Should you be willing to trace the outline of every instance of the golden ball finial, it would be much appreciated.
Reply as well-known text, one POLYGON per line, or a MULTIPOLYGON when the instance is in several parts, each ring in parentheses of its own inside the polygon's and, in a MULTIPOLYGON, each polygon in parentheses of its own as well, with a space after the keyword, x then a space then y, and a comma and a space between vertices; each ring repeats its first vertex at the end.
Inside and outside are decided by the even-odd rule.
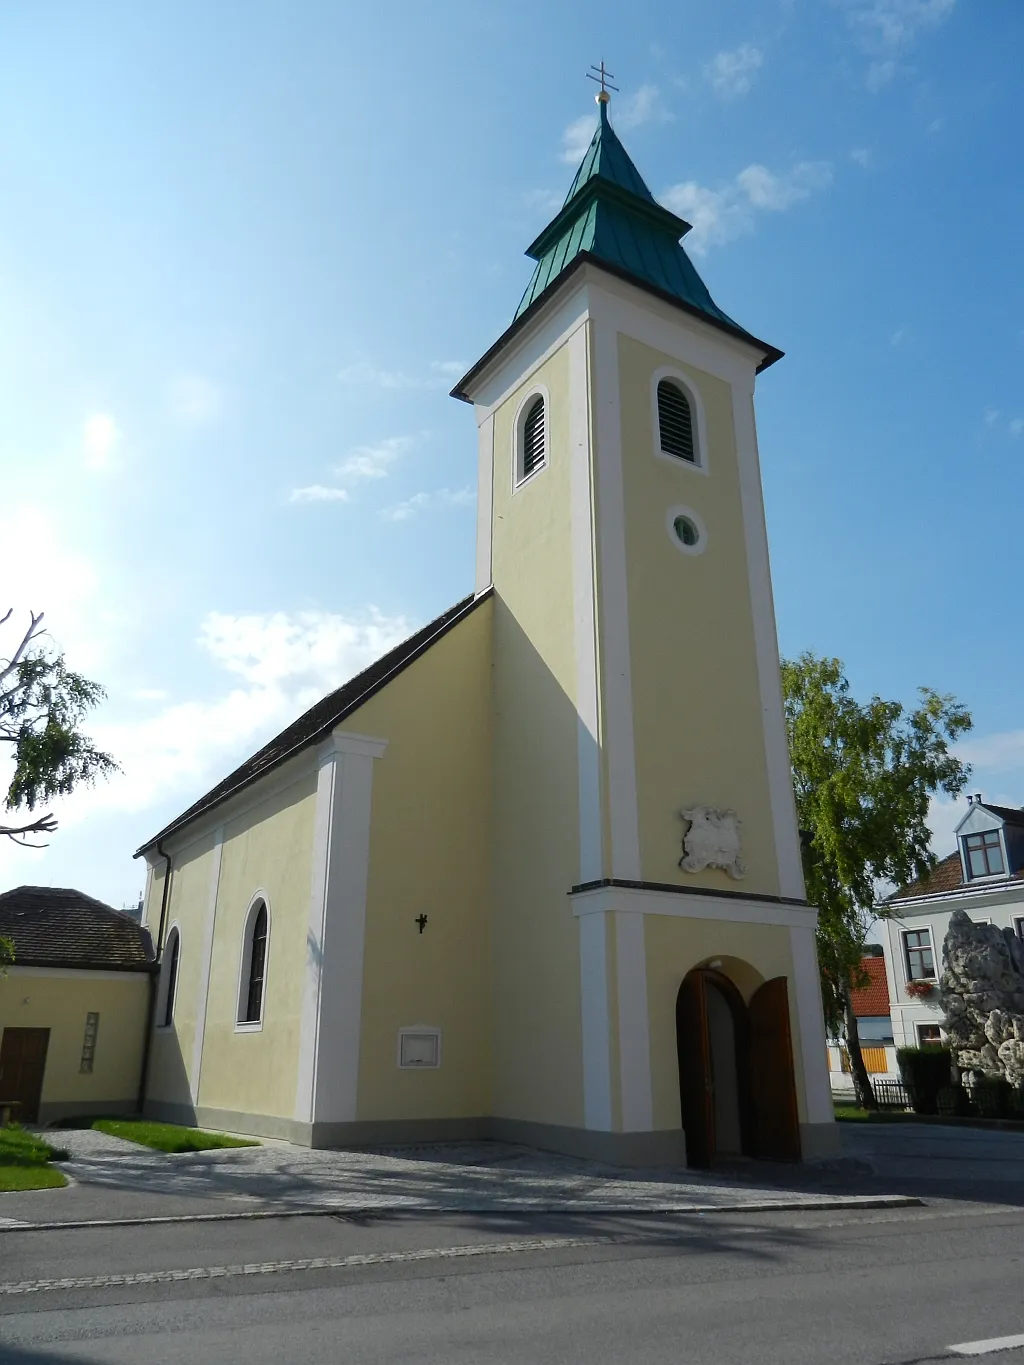
POLYGON ((597 103, 607 105, 610 101, 611 96, 607 90, 603 89, 596 94, 595 99, 597 103))

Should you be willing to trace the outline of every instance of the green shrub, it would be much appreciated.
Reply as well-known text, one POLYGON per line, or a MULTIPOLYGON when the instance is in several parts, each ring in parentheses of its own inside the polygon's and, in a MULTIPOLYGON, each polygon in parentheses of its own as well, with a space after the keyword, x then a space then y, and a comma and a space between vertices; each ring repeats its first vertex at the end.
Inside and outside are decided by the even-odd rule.
POLYGON ((897 1061, 903 1083, 908 1093, 914 1113, 933 1115, 938 1114, 938 1093, 951 1085, 952 1073, 952 1057, 949 1047, 932 1045, 923 1047, 903 1047, 897 1049, 897 1061))
POLYGON ((973 1113, 970 1094, 959 1083, 942 1087, 937 1094, 937 1105, 938 1113, 942 1116, 967 1117, 973 1113))
POLYGON ((972 1098, 980 1115, 985 1118, 1006 1118, 1012 1116, 1014 1095, 1013 1089, 1005 1079, 997 1077, 982 1076, 975 1083, 972 1089, 972 1098))

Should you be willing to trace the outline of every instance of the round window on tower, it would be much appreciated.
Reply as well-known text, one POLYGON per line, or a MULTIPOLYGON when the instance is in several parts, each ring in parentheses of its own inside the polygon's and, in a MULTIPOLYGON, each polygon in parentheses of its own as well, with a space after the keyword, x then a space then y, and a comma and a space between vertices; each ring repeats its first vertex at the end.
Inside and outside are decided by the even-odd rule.
POLYGON ((667 516, 667 525, 669 533, 676 546, 685 553, 693 555, 702 553, 707 544, 707 532, 699 516, 692 509, 684 507, 674 507, 669 509, 667 516))

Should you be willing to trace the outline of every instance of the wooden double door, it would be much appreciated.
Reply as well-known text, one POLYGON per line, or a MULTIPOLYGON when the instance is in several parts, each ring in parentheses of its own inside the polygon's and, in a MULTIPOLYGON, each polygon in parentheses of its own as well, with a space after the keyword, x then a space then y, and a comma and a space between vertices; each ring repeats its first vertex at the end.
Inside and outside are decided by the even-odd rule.
POLYGON ((681 1104, 689 1166, 706 1168, 733 1155, 775 1160, 799 1160, 801 1155, 786 977, 773 978, 760 986, 746 1004, 734 983, 722 973, 710 968, 698 968, 686 975, 678 993, 676 1015, 681 1104))
POLYGON ((38 1121, 50 1029, 5 1027, 0 1038, 0 1103, 17 1103, 18 1107, 12 1116, 22 1123, 34 1123, 38 1121))

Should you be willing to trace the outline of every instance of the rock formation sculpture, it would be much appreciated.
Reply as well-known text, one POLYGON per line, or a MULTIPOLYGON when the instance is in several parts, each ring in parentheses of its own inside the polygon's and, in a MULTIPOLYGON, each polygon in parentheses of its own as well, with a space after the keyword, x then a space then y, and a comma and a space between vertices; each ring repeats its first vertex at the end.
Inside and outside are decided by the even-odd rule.
POLYGON ((1012 929, 1000 929, 993 925, 974 923, 965 911, 954 910, 943 945, 943 971, 939 986, 939 1001, 945 1012, 945 1026, 956 1065, 963 1071, 1004 1079, 1015 1087, 1024 1084, 1024 945, 1012 929))

